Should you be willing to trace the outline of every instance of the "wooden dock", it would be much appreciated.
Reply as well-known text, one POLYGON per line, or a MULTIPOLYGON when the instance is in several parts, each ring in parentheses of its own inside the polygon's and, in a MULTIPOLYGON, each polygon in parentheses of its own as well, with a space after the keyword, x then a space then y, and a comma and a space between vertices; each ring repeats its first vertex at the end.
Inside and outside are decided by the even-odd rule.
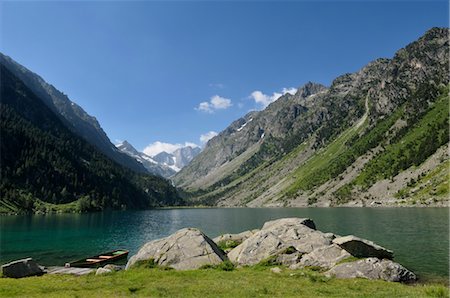
POLYGON ((68 274, 75 275, 79 276, 88 274, 94 271, 96 269, 88 268, 69 267, 57 266, 47 267, 46 272, 48 274, 68 274))

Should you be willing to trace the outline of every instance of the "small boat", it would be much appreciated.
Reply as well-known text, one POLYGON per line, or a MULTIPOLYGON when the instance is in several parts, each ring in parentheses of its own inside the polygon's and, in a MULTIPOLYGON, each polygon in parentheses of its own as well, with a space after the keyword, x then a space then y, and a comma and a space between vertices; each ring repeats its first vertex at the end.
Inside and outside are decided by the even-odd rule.
POLYGON ((117 262, 122 261, 127 258, 129 251, 120 249, 122 250, 116 250, 104 253, 94 256, 82 259, 68 263, 66 263, 65 267, 80 267, 84 268, 89 267, 99 267, 108 264, 112 264, 117 262))

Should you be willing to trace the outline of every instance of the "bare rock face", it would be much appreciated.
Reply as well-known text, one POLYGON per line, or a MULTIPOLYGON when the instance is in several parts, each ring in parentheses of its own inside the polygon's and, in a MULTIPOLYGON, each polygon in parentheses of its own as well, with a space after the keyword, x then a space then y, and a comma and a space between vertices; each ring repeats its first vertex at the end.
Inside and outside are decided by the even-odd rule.
POLYGON ((247 239, 240 245, 229 252, 228 256, 231 261, 238 265, 254 265, 270 257, 284 254, 289 250, 294 250, 302 254, 310 252, 319 247, 327 246, 331 244, 331 240, 330 235, 315 230, 315 226, 312 220, 301 218, 285 218, 282 219, 266 222, 261 230, 247 239))
POLYGON ((173 234, 165 238, 148 242, 139 250, 137 254, 131 257, 127 264, 126 269, 132 267, 136 262, 153 259, 155 263, 161 266, 167 266, 179 270, 188 270, 197 269, 204 265, 216 265, 227 259, 226 255, 221 251, 213 241, 197 229, 191 228, 186 228, 180 230, 173 234))
POLYGON ((282 219, 278 219, 270 221, 265 222, 262 228, 262 230, 271 228, 274 229, 279 229, 280 227, 287 226, 297 226, 302 225, 310 228, 311 229, 316 230, 316 227, 314 223, 311 219, 307 218, 280 218, 282 219))
POLYGON ((339 237, 334 239, 333 243, 338 245, 347 251, 352 255, 359 258, 366 257, 374 257, 382 259, 384 258, 389 259, 393 259, 393 253, 392 251, 378 245, 371 241, 357 237, 352 235, 347 235, 349 236, 339 237))
POLYGON ((378 279, 394 282, 412 282, 416 280, 416 275, 401 265, 390 260, 374 258, 368 258, 353 262, 343 263, 334 267, 325 273, 328 276, 333 276, 337 278, 355 278, 378 279))
POLYGON ((34 261, 30 257, 25 259, 18 260, 2 265, 1 270, 4 277, 17 278, 32 276, 41 275, 45 273, 43 269, 34 261))
POLYGON ((318 248, 307 254, 303 255, 299 263, 298 263, 290 268, 294 269, 302 267, 313 266, 324 268, 330 268, 334 266, 341 261, 352 256, 349 253, 335 244, 327 246, 318 248))
POLYGON ((293 266, 296 264, 298 264, 302 257, 302 253, 298 252, 299 251, 292 252, 288 250, 281 254, 277 255, 276 259, 276 263, 279 264, 286 266, 293 266))
POLYGON ((212 240, 217 244, 221 242, 225 242, 226 246, 229 246, 232 242, 235 243, 240 244, 260 230, 256 229, 255 230, 251 230, 242 232, 237 234, 224 234, 217 237, 212 240))

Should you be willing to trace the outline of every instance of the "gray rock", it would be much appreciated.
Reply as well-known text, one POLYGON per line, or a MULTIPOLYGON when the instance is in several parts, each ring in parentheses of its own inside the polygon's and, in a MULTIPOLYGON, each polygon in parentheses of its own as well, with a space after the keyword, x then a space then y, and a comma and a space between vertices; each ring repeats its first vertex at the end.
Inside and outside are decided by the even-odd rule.
POLYGON ((311 219, 307 218, 297 218, 293 217, 295 218, 283 218, 265 222, 262 228, 263 229, 273 228, 277 226, 294 226, 303 225, 308 227, 314 230, 316 229, 314 222, 311 219))
POLYGON ((113 271, 119 271, 123 269, 123 266, 116 265, 112 264, 108 264, 106 265, 102 268, 107 269, 113 271))
POLYGON ((329 269, 335 265, 339 262, 351 256, 348 252, 344 250, 335 244, 327 246, 318 248, 307 254, 303 255, 299 263, 290 267, 291 269, 295 269, 308 266, 315 266, 329 269))
POLYGON ((100 268, 97 269, 95 275, 101 275, 111 273, 113 270, 100 267, 100 268))
POLYGON ((253 230, 246 231, 236 234, 224 234, 217 237, 212 240, 216 243, 218 243, 222 241, 229 241, 229 240, 238 242, 242 242, 260 230, 256 229, 255 229, 253 230))
POLYGON ((276 235, 272 233, 265 231, 260 231, 229 252, 228 257, 230 261, 237 265, 253 265, 257 264, 263 260, 275 255, 282 253, 288 246, 276 235))
POLYGON ((271 272, 276 274, 280 274, 282 271, 279 267, 275 267, 270 269, 271 272))
POLYGON ((333 239, 333 243, 338 245, 347 251, 352 255, 360 258, 371 257, 391 259, 393 258, 393 253, 392 251, 378 245, 371 241, 364 239, 362 239, 352 235, 341 237, 333 239))
POLYGON ((254 265, 270 257, 282 254, 291 247, 300 253, 308 253, 319 247, 327 246, 331 244, 331 240, 330 236, 319 231, 314 230, 315 226, 312 220, 299 218, 286 218, 282 219, 266 222, 261 230, 247 239, 241 244, 228 253, 229 260, 238 265, 254 265))
POLYGON ((326 237, 329 237, 330 239, 334 239, 338 237, 342 237, 333 233, 324 233, 326 237))
POLYGON ((31 276, 41 275, 45 273, 43 269, 34 261, 30 257, 25 259, 18 260, 2 265, 1 267, 2 273, 4 277, 19 278, 31 276))
POLYGON ((216 265, 227 259, 226 255, 221 251, 213 241, 197 229, 191 228, 185 228, 165 238, 148 242, 139 250, 137 254, 131 257, 127 264, 126 269, 128 269, 137 262, 152 259, 160 266, 167 266, 179 270, 186 270, 197 269, 204 265, 216 265))
POLYGON ((287 266, 291 266, 298 263, 301 259, 303 254, 297 251, 296 252, 287 254, 288 253, 283 253, 278 255, 276 259, 276 263, 287 266))
POLYGON ((328 276, 334 276, 337 278, 355 278, 378 279, 395 282, 412 282, 416 280, 416 275, 401 265, 390 260, 385 259, 381 260, 377 258, 368 258, 353 262, 343 263, 334 267, 324 274, 328 276))

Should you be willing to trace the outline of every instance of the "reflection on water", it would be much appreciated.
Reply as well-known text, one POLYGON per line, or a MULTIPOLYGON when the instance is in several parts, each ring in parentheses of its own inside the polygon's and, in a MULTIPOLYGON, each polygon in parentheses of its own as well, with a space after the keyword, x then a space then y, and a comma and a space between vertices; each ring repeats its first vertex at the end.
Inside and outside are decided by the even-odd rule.
POLYGON ((282 208, 278 209, 258 208, 233 208, 229 209, 173 209, 138 211, 107 212, 101 213, 18 216, 8 216, 0 217, 0 263, 24 257, 32 257, 42 264, 49 265, 61 265, 68 261, 118 248, 130 249, 130 255, 134 254, 145 242, 166 236, 184 227, 198 227, 212 238, 223 233, 234 233, 261 227, 265 221, 278 218, 293 216, 313 218, 318 229, 343 235, 352 234, 372 240, 394 251, 396 260, 420 275, 431 275, 448 276, 449 252, 449 214, 447 208, 282 208))

